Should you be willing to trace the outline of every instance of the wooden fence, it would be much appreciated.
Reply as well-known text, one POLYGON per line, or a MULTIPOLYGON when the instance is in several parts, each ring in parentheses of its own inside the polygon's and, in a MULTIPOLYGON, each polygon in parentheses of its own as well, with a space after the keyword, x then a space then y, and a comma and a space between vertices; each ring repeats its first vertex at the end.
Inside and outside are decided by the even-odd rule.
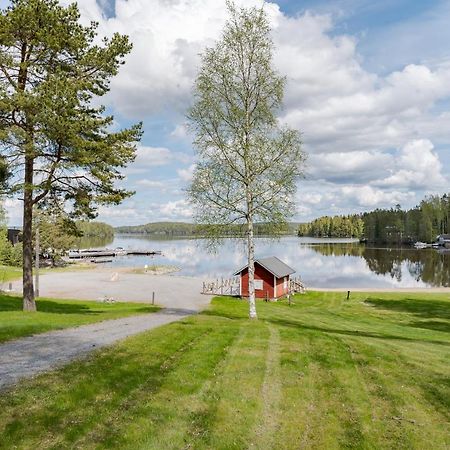
POLYGON ((225 295, 236 296, 240 295, 240 277, 234 277, 232 278, 224 279, 224 278, 211 282, 203 282, 202 294, 219 295, 225 295))
MULTIPOLYGON (((214 280, 216 281, 203 282, 202 294, 213 295, 218 295, 239 296, 241 291, 240 290, 240 276, 226 279, 223 278, 214 280)), ((290 293, 306 293, 306 287, 299 277, 295 277, 290 279, 290 293)))
POLYGON ((306 287, 303 282, 302 282, 300 277, 295 277, 290 279, 290 292, 293 293, 306 293, 306 287))

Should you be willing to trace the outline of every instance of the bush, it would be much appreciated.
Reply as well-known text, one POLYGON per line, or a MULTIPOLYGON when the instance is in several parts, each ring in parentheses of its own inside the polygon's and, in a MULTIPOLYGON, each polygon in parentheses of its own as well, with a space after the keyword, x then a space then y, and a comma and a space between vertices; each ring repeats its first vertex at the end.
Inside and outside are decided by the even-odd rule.
POLYGON ((0 264, 10 266, 22 266, 22 244, 20 243, 14 246, 7 240, 7 231, 0 231, 0 264))

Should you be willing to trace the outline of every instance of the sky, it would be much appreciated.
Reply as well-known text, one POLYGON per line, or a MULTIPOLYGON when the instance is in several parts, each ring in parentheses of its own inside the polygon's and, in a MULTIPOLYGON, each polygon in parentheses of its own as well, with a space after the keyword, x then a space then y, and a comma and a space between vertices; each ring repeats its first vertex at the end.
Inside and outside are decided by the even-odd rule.
MULTIPOLYGON (((450 192, 450 24, 450 0, 334 0, 275 0, 235 0, 241 6, 264 5, 270 19, 275 47, 274 66, 287 80, 283 110, 279 114, 280 122, 300 131, 308 160, 305 179, 299 181, 296 197, 297 211, 293 220, 303 222, 324 215, 347 214, 400 205, 404 208, 414 207, 424 196, 450 192)), ((134 46, 119 74, 111 83, 111 92, 101 100, 114 115, 117 129, 142 121, 145 135, 138 147, 136 161, 125 170, 126 178, 122 185, 137 192, 120 206, 99 208, 99 219, 114 225, 134 225, 163 220, 192 221, 192 212, 184 193, 195 166, 196 156, 185 123, 186 112, 192 100, 192 86, 199 67, 199 54, 219 38, 227 16, 225 0, 78 0, 83 23, 98 21, 100 36, 110 36, 115 32, 129 35, 134 46)), ((20 210, 17 200, 9 199, 6 203, 11 223, 20 223, 20 210)), ((0 0, 0 8, 6 5, 6 0, 0 0)))

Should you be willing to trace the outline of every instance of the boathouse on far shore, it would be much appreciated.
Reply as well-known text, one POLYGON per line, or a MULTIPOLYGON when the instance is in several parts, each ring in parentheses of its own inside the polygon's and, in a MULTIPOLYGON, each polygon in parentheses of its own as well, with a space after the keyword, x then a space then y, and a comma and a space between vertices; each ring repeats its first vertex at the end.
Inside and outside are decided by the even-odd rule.
MULTIPOLYGON (((276 299, 287 295, 289 291, 290 277, 296 271, 275 256, 255 260, 255 294, 256 298, 261 298, 276 299)), ((248 297, 248 264, 234 273, 235 276, 240 275, 240 297, 248 297)))

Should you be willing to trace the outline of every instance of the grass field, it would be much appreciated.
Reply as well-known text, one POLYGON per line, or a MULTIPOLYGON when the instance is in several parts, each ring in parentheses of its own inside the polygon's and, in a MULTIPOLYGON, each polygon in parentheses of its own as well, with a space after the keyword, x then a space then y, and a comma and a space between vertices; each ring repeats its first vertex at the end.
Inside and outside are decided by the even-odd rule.
POLYGON ((450 445, 449 429, 450 411, 450 298, 444 294, 353 294, 348 302, 344 293, 312 293, 297 298, 293 307, 283 303, 258 303, 259 322, 248 321, 246 302, 217 297, 208 312, 132 337, 109 349, 100 351, 85 360, 25 382, 0 396, 0 448, 40 448, 201 449, 448 449, 450 445))
POLYGON ((37 299, 37 306, 38 312, 30 313, 22 311, 22 297, 0 294, 0 342, 20 337, 43 332, 55 329, 59 329, 91 323, 109 319, 114 319, 142 313, 154 312, 160 308, 139 303, 102 303, 91 301, 44 299, 37 299))
POLYGON ((22 269, 19 267, 4 266, 0 265, 0 288, 2 284, 3 284, 16 279, 20 279, 22 276, 22 269))

